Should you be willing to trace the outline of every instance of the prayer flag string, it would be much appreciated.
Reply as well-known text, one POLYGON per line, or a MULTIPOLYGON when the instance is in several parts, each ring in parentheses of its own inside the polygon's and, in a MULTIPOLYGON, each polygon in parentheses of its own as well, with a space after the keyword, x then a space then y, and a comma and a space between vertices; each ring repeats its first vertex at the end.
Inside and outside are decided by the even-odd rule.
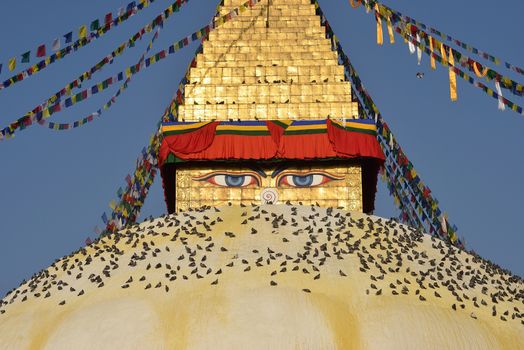
POLYGON ((434 28, 403 14, 400 12, 380 3, 375 0, 368 0, 371 7, 376 5, 377 3, 382 13, 387 13, 391 14, 405 22, 410 23, 427 31, 428 31, 432 34, 437 35, 444 40, 445 40, 484 59, 496 64, 497 66, 504 62, 504 67, 519 74, 524 75, 524 69, 501 59, 491 54, 486 52, 453 37, 434 28))
MULTIPOLYGON (((446 45, 417 27, 400 21, 395 21, 395 31, 404 37, 409 36, 415 38, 419 44, 411 43, 418 47, 421 51, 426 51, 427 46, 440 48, 441 56, 446 59, 447 54, 443 54, 443 51, 449 51, 454 60, 458 61, 461 67, 465 68, 476 75, 480 78, 484 77, 488 81, 494 80, 501 82, 501 87, 508 90, 513 94, 520 97, 524 96, 524 85, 520 84, 508 77, 502 75, 496 71, 482 65, 478 62, 456 50, 446 45), (483 72, 479 72, 481 68, 483 72)), ((434 52, 434 50, 429 51, 434 52)))
POLYGON ((403 22, 401 17, 397 16, 388 8, 384 6, 380 7, 378 2, 374 2, 376 19, 381 21, 384 17, 388 20, 392 21, 395 31, 401 35, 409 46, 411 52, 415 47, 419 55, 418 61, 420 65, 420 56, 422 52, 426 53, 430 58, 431 65, 432 69, 436 69, 435 59, 449 69, 450 95, 452 101, 457 101, 457 93, 456 76, 459 76, 474 86, 482 90, 488 95, 498 100, 499 109, 504 111, 506 105, 513 111, 524 116, 524 108, 503 96, 501 88, 505 89, 517 96, 524 96, 524 86, 501 74, 487 67, 483 67, 480 63, 474 60, 434 38, 419 28, 409 23, 403 22), (480 78, 484 77, 488 81, 494 80, 496 91, 477 81, 472 77, 461 70, 455 62, 457 61, 460 66, 468 69, 480 78), (436 50, 440 52, 440 56, 435 53, 436 50), (481 73, 479 67, 483 69, 481 73))
POLYGON ((145 33, 149 32, 162 23, 174 13, 178 12, 183 5, 188 1, 176 1, 164 10, 149 23, 144 26, 126 41, 115 48, 110 54, 106 56, 95 65, 81 74, 75 79, 54 94, 45 101, 28 112, 22 117, 13 122, 6 127, 0 130, 0 140, 13 137, 16 130, 18 129, 22 130, 30 126, 37 121, 38 112, 43 112, 51 104, 55 104, 61 101, 63 96, 71 96, 72 91, 76 88, 81 86, 83 82, 92 78, 92 75, 101 70, 106 65, 113 62, 115 58, 123 54, 126 49, 134 46, 135 42, 142 39, 142 37, 145 33))
POLYGON ((409 223, 427 231, 431 234, 450 241, 454 245, 462 247, 462 242, 456 234, 457 228, 449 223, 447 217, 440 209, 437 201, 431 194, 431 190, 423 182, 414 167, 405 154, 367 91, 364 87, 357 73, 332 30, 317 1, 311 0, 321 18, 321 24, 326 27, 326 35, 334 41, 340 62, 344 66, 346 78, 351 82, 358 101, 369 118, 374 118, 377 126, 377 137, 386 157, 385 171, 387 175, 388 187, 392 193, 396 193, 395 203, 402 212, 402 217, 406 218, 409 223), (401 190, 402 185, 405 190, 401 190))
MULTIPOLYGON (((160 51, 144 60, 141 64, 137 64, 129 67, 124 71, 117 74, 70 97, 64 100, 56 99, 54 103, 28 116, 24 116, 0 131, 0 139, 12 137, 16 129, 24 129, 33 124, 34 121, 39 122, 50 117, 53 114, 62 111, 63 108, 68 108, 91 97, 93 95, 105 90, 115 83, 124 80, 124 78, 139 73, 143 68, 147 68, 175 53, 195 41, 199 40, 213 29, 218 27, 236 17, 241 12, 245 11, 248 7, 257 3, 261 0, 251 0, 223 16, 217 18, 211 23, 173 44, 166 49, 160 51)), ((83 119, 90 121, 94 120, 95 115, 91 115, 83 119)))
MULTIPOLYGON (((73 44, 73 32, 69 32, 63 36, 65 45, 67 44, 64 48, 60 49, 61 43, 61 38, 54 39, 51 46, 54 53, 42 59, 38 62, 30 67, 10 77, 0 84, 0 90, 10 87, 36 74, 54 63, 86 46, 107 33, 113 28, 118 26, 137 14, 156 0, 141 0, 137 5, 135 1, 129 3, 126 10, 119 10, 118 14, 113 20, 111 15, 111 21, 106 21, 105 26, 95 26, 96 20, 92 22, 91 32, 87 34, 87 26, 80 26, 78 38, 73 44)), ((37 50, 36 57, 43 58, 46 54, 46 49, 45 45, 40 45, 37 50)), ((16 56, 9 61, 9 71, 13 71, 16 66, 16 56)), ((21 56, 21 63, 28 63, 30 50, 21 56)), ((173 5, 179 7, 190 0, 177 0, 173 5)))
MULTIPOLYGON (((133 176, 127 174, 126 179, 127 185, 125 189, 119 188, 116 195, 120 198, 118 203, 112 202, 111 206, 112 212, 109 218, 105 212, 102 216, 105 225, 105 229, 101 234, 106 235, 131 225, 136 222, 146 198, 153 183, 158 170, 158 154, 161 141, 160 123, 164 117, 164 115, 159 122, 157 132, 151 136, 148 147, 143 148, 141 155, 137 158, 137 165, 133 176)), ((260 2, 260 0, 250 0, 223 16, 219 16, 217 8, 216 18, 213 23, 192 34, 190 39, 186 38, 171 47, 175 48, 182 41, 181 47, 188 46, 189 42, 201 39, 205 40, 210 31, 233 19, 240 13, 260 2), (202 35, 198 36, 199 31, 202 35)))
MULTIPOLYGON (((489 96, 490 96, 499 101, 499 109, 503 109, 500 105, 509 107, 512 111, 524 116, 524 108, 521 106, 502 96, 502 92, 500 89, 501 83, 499 80, 495 80, 495 84, 498 91, 496 91, 488 87, 484 84, 476 80, 449 61, 449 57, 443 57, 431 52, 432 51, 408 34, 403 33, 399 27, 395 30, 414 45, 421 48, 421 50, 432 57, 443 65, 448 66, 451 71, 472 85, 480 89, 489 96)), ((457 56, 452 52, 449 56, 454 57, 457 56)))
MULTIPOLYGON (((50 122, 46 120, 42 120, 38 122, 41 126, 46 127, 53 130, 67 130, 80 127, 88 123, 93 121, 95 117, 100 117, 104 110, 109 109, 116 101, 122 92, 126 90, 131 80, 132 75, 126 77, 126 79, 109 101, 104 104, 102 108, 82 119, 76 121, 71 123, 60 123, 50 122)), ((150 42, 147 46, 145 52, 141 56, 136 65, 142 65, 146 54, 152 49, 154 43, 158 37, 160 31, 163 25, 164 24, 160 24, 157 29, 150 42)))

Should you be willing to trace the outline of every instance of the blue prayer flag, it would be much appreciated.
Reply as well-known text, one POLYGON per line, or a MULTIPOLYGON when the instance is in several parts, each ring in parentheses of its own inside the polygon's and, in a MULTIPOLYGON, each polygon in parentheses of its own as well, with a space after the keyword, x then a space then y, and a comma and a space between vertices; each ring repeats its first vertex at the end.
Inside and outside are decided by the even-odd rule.
POLYGON ((74 33, 70 32, 64 35, 65 41, 65 43, 69 43, 72 42, 72 34, 74 33))

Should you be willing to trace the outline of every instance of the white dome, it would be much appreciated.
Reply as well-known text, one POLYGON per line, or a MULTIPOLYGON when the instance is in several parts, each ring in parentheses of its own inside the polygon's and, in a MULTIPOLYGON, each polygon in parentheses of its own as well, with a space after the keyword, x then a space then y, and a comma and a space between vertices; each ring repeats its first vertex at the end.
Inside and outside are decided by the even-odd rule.
POLYGON ((357 213, 307 206, 268 205, 260 207, 222 207, 182 213, 145 222, 127 231, 104 238, 83 249, 60 260, 5 297, 0 308, 0 349, 42 348, 47 349, 193 349, 511 349, 524 348, 523 315, 524 285, 522 280, 497 269, 487 262, 393 221, 357 213))

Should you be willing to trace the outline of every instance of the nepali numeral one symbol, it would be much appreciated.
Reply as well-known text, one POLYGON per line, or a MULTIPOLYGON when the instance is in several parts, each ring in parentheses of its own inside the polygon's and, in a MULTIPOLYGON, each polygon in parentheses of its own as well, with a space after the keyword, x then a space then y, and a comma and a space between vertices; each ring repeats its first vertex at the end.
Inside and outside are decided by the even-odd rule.
POLYGON ((278 200, 278 193, 275 189, 271 188, 265 188, 261 193, 260 197, 262 204, 276 204, 278 200))

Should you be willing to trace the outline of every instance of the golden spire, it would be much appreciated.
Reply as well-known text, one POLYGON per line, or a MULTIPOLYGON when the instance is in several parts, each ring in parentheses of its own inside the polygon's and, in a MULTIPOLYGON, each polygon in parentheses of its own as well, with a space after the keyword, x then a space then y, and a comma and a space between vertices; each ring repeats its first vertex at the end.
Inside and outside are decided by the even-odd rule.
MULTIPOLYGON (((179 109, 179 118, 187 121, 208 120, 298 119, 357 118, 357 104, 352 101, 350 83, 345 81, 343 67, 338 64, 337 53, 332 50, 331 43, 325 36, 325 28, 320 25, 320 19, 309 0, 264 0, 211 33, 208 41, 204 42, 204 50, 197 58, 197 66, 190 71, 190 81, 185 90, 185 102, 179 109)), ((220 12, 223 16, 246 0, 225 0, 220 12)))

